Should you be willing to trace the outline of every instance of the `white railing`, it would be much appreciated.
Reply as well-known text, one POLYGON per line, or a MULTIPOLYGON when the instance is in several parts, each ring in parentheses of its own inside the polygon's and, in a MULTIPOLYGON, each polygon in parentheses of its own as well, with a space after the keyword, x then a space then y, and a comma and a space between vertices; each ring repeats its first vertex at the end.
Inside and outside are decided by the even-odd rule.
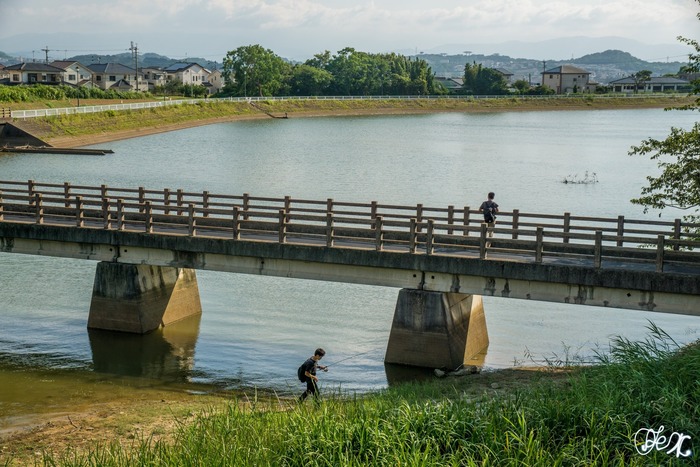
POLYGON ((322 100, 340 101, 355 100, 412 100, 425 99, 436 100, 440 99, 463 100, 506 99, 531 100, 564 99, 599 99, 622 98, 627 99, 657 97, 674 97, 683 98, 685 94, 677 96, 666 94, 619 94, 609 95, 571 94, 569 95, 550 95, 546 96, 538 95, 487 95, 471 96, 463 95, 391 96, 297 96, 275 97, 232 97, 222 98, 159 100, 145 102, 110 104, 49 109, 15 110, 10 111, 11 118, 29 118, 76 114, 83 114, 110 111, 120 111, 144 109, 174 105, 190 105, 205 102, 236 102, 322 100))

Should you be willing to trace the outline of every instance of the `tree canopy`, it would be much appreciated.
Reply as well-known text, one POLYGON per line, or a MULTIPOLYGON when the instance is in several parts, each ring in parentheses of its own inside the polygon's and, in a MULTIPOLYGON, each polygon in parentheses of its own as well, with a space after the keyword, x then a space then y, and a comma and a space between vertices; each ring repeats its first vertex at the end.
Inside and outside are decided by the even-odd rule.
POLYGON ((480 64, 472 64, 466 63, 464 71, 464 82, 463 86, 466 93, 477 95, 499 95, 508 93, 508 84, 504 75, 500 72, 494 69, 484 67, 480 64))
POLYGON ((227 83, 225 90, 227 94, 239 96, 268 96, 281 95, 308 96, 331 95, 418 95, 439 94, 445 91, 435 82, 433 73, 427 62, 421 59, 413 59, 397 54, 374 54, 358 51, 349 47, 332 54, 328 51, 316 55, 302 64, 291 64, 259 45, 249 45, 229 52, 224 59, 224 76, 227 83))
MULTIPOLYGON (((629 154, 633 156, 647 156, 656 161, 661 171, 660 175, 647 177, 648 186, 642 188, 641 196, 630 201, 643 206, 646 213, 650 207, 662 210, 666 208, 675 208, 688 212, 683 218, 685 225, 684 230, 700 238, 700 227, 687 225, 700 222, 700 150, 700 123, 695 123, 691 129, 687 130, 672 128, 668 137, 664 140, 648 139, 630 149, 629 154)), ((692 95, 700 96, 700 44, 695 40, 679 37, 678 39, 694 48, 695 52, 689 55, 689 62, 683 71, 696 78, 692 82, 692 95)), ((700 111, 700 97, 697 97, 692 104, 667 110, 681 110, 700 111)), ((696 16, 700 21, 700 12, 696 16)))

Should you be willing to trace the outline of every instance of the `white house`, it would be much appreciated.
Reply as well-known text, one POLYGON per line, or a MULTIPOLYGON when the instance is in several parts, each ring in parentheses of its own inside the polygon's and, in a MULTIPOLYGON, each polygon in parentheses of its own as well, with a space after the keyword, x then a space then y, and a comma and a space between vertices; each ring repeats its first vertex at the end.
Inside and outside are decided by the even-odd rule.
POLYGON ((88 67, 94 76, 94 85, 104 90, 131 91, 148 91, 148 85, 136 70, 127 66, 117 63, 111 63, 101 64, 90 64, 88 67))
POLYGON ((51 65, 64 70, 63 81, 65 83, 77 86, 81 86, 92 82, 92 73, 89 68, 76 61, 54 61, 49 64, 51 65))

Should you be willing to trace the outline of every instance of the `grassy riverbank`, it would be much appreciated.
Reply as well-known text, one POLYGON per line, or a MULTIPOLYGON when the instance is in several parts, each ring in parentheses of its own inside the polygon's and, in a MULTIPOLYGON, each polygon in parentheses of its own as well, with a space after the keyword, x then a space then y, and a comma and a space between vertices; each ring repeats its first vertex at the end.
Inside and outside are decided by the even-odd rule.
MULTIPOLYGON (((241 119, 270 118, 269 114, 291 118, 340 115, 407 114, 415 113, 519 111, 638 108, 660 108, 680 105, 689 101, 686 96, 642 97, 609 97, 587 96, 573 98, 569 97, 540 99, 509 97, 493 99, 395 99, 351 100, 281 100, 257 101, 254 106, 245 102, 227 102, 204 100, 194 105, 178 105, 141 110, 117 111, 16 120, 23 128, 57 147, 73 147, 179 129, 194 126, 241 119)), ((45 106, 58 107, 54 102, 45 106)))
POLYGON ((487 465, 491 466, 698 465, 697 444, 700 439, 700 342, 679 350, 664 333, 654 328, 647 342, 616 341, 609 357, 602 357, 599 365, 562 372, 553 370, 537 373, 528 386, 516 386, 504 391, 500 383, 476 387, 471 377, 405 385, 360 398, 326 398, 318 405, 308 402, 302 406, 278 400, 242 403, 234 402, 208 409, 177 424, 172 437, 160 438, 144 433, 128 442, 106 442, 90 446, 87 451, 78 452, 71 450, 38 458, 46 465, 89 465, 112 466, 141 465, 320 465, 487 465), (662 430, 670 445, 649 444, 646 452, 635 446, 635 433, 644 429, 662 430), (693 450, 691 457, 682 457, 687 450, 693 450))

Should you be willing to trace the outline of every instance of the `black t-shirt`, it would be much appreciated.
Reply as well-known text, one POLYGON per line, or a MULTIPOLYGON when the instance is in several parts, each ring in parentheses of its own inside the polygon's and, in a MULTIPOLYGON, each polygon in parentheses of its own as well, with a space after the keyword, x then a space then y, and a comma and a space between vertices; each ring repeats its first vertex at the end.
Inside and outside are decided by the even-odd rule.
POLYGON ((304 374, 307 372, 312 375, 316 374, 317 363, 313 358, 309 358, 304 362, 302 366, 305 373, 304 374))
POLYGON ((498 211, 498 204, 491 200, 487 200, 481 204, 480 208, 484 215, 485 220, 492 221, 496 217, 495 215, 498 211))

